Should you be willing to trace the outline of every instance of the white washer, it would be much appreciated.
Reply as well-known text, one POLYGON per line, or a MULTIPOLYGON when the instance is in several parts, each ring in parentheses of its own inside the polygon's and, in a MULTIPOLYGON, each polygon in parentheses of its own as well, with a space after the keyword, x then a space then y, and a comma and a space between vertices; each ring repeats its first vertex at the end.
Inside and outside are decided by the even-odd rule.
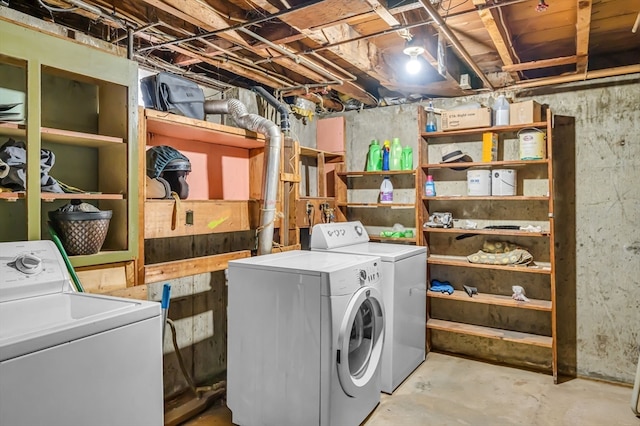
POLYGON ((73 292, 70 277, 59 251, 51 241, 0 242, 0 424, 16 426, 57 425, 163 425, 162 347, 161 336, 162 317, 159 303, 118 298, 73 292))
POLYGON ((382 291, 386 314, 385 339, 382 361, 381 379, 383 392, 391 394, 425 359, 426 289, 426 247, 402 244, 370 242, 366 229, 359 221, 318 224, 313 227, 310 245, 311 250, 324 250, 349 254, 369 255, 380 256, 382 261, 382 291))
POLYGON ((228 322, 227 405, 231 409, 233 423, 245 426, 265 425, 280 426, 321 425, 358 426, 380 402, 380 361, 384 336, 384 310, 379 289, 380 259, 375 257, 304 251, 290 251, 228 262, 228 322))

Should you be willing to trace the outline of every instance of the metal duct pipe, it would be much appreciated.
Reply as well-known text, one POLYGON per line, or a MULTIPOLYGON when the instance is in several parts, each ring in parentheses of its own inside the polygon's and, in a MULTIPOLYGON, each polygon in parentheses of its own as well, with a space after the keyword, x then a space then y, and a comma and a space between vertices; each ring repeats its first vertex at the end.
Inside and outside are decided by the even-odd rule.
POLYGON ((261 96, 271 105, 276 108, 280 115, 280 124, 281 130, 287 137, 290 132, 290 126, 289 113, 287 108, 280 102, 276 99, 267 91, 263 87, 259 86, 252 86, 251 90, 255 92, 261 96))
POLYGON ((204 104, 205 114, 230 114, 236 123, 242 128, 264 134, 266 139, 264 171, 263 176, 263 188, 264 200, 261 212, 261 230, 258 235, 258 255, 271 253, 273 241, 276 202, 277 198, 279 164, 280 160, 281 138, 280 130, 276 124, 269 120, 256 114, 250 114, 243 103, 236 99, 226 100, 207 100, 204 104))

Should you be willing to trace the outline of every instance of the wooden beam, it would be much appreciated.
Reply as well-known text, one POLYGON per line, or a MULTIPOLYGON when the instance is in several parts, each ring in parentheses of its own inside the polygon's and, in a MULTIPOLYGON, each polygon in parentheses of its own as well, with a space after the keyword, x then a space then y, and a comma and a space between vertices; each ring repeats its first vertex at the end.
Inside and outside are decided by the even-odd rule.
POLYGON ((509 89, 518 90, 529 89, 544 86, 582 81, 600 78, 611 77, 637 73, 640 73, 640 64, 619 67, 592 71, 588 71, 583 75, 579 74, 575 74, 553 77, 541 78, 519 83, 513 86, 509 87, 509 89))
POLYGON ((250 3, 270 13, 275 13, 280 12, 278 8, 270 4, 268 0, 248 0, 247 3, 250 3))
POLYGON ((391 27, 399 26, 401 24, 386 7, 378 0, 365 0, 373 9, 376 14, 391 27))
MULTIPOLYGON (((185 20, 208 31, 213 31, 230 26, 209 6, 199 2, 197 6, 183 9, 189 11, 189 14, 178 11, 176 13, 185 20), (210 9, 210 13, 206 15, 208 19, 204 19, 199 15, 192 16, 191 13, 205 13, 203 9, 210 9)), ((253 80, 258 81, 273 88, 281 88, 286 86, 281 78, 278 84, 274 84, 275 78, 271 78, 270 84, 258 80, 252 76, 251 70, 255 71, 257 67, 245 66, 237 62, 225 62, 221 60, 209 58, 203 62, 211 63, 222 68, 253 80)), ((273 62, 314 82, 328 81, 325 77, 292 59, 284 56, 273 59, 273 62)), ((339 91, 350 96, 367 105, 375 105, 376 101, 364 89, 352 82, 347 82, 339 87, 339 91)), ((250 45, 242 39, 243 47, 264 58, 274 56, 266 49, 261 49, 250 45)), ((184 53, 193 57, 199 57, 186 49, 180 50, 174 45, 167 45, 166 47, 180 53, 184 53)), ((179 6, 183 0, 165 0, 169 3, 179 6)), ((142 0, 153 5, 161 0, 142 0)), ((163 3, 163 10, 173 6, 163 3)), ((280 18, 285 21, 287 14, 280 18)), ((226 40, 235 41, 226 36, 226 40)), ((227 33, 221 32, 220 37, 227 33)), ((207 57, 202 54, 201 58, 207 57)))
POLYGON ((575 55, 571 56, 568 56, 548 59, 510 65, 502 67, 502 70, 507 72, 522 71, 534 69, 545 68, 576 63, 579 58, 575 55))
POLYGON ((592 0, 577 0, 577 10, 576 33, 576 55, 578 59, 576 67, 576 71, 578 74, 582 74, 586 73, 588 65, 588 54, 590 31, 592 4, 592 0))
MULTIPOLYGON (((478 13, 484 26, 488 32, 490 37, 493 42, 502 61, 505 66, 511 66, 514 64, 510 48, 510 42, 505 41, 505 39, 508 35, 502 33, 496 22, 496 18, 493 10, 483 9, 479 9, 478 13)), ((515 71, 510 74, 513 80, 517 81, 520 79, 518 74, 515 71)), ((478 6, 478 2, 485 3, 484 0, 474 0, 474 5, 478 6)))
MULTIPOLYGON (((203 2, 192 0, 141 0, 150 5, 173 15, 202 28, 212 31, 229 27, 229 23, 225 20, 212 8, 207 5, 203 2)), ((246 47, 250 45, 235 31, 221 32, 218 37, 228 40, 246 47)))
POLYGON ((251 252, 248 250, 234 252, 175 261, 166 262, 148 265, 145 268, 145 284, 175 279, 183 277, 211 272, 220 271, 226 269, 229 261, 249 257, 251 257, 251 252))
MULTIPOLYGON (((208 57, 177 45, 167 45, 166 48, 174 52, 198 59, 200 62, 204 62, 244 77, 248 78, 272 88, 276 88, 281 87, 282 83, 281 81, 267 73, 251 67, 241 65, 237 63, 225 61, 224 58, 217 59, 208 57)), ((161 43, 167 41, 157 37, 143 33, 137 33, 137 37, 144 39, 153 43, 161 43)))

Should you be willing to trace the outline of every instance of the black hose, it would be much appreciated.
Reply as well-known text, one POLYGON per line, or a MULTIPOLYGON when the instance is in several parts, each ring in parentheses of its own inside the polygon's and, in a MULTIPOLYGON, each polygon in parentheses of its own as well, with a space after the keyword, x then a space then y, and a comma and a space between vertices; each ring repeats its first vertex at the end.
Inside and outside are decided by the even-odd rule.
POLYGON ((260 86, 252 86, 251 89, 255 92, 261 96, 271 105, 277 109, 281 116, 280 127, 283 134, 288 135, 290 131, 289 113, 287 108, 270 94, 267 90, 260 86))

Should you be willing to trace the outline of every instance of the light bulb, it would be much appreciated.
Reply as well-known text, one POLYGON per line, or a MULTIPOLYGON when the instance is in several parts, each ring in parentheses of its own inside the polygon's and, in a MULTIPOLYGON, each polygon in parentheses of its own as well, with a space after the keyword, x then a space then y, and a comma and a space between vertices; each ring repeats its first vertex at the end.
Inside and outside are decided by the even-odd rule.
POLYGON ((421 65, 416 55, 411 55, 409 60, 406 65, 406 71, 410 74, 416 74, 420 71, 421 67, 421 65))

